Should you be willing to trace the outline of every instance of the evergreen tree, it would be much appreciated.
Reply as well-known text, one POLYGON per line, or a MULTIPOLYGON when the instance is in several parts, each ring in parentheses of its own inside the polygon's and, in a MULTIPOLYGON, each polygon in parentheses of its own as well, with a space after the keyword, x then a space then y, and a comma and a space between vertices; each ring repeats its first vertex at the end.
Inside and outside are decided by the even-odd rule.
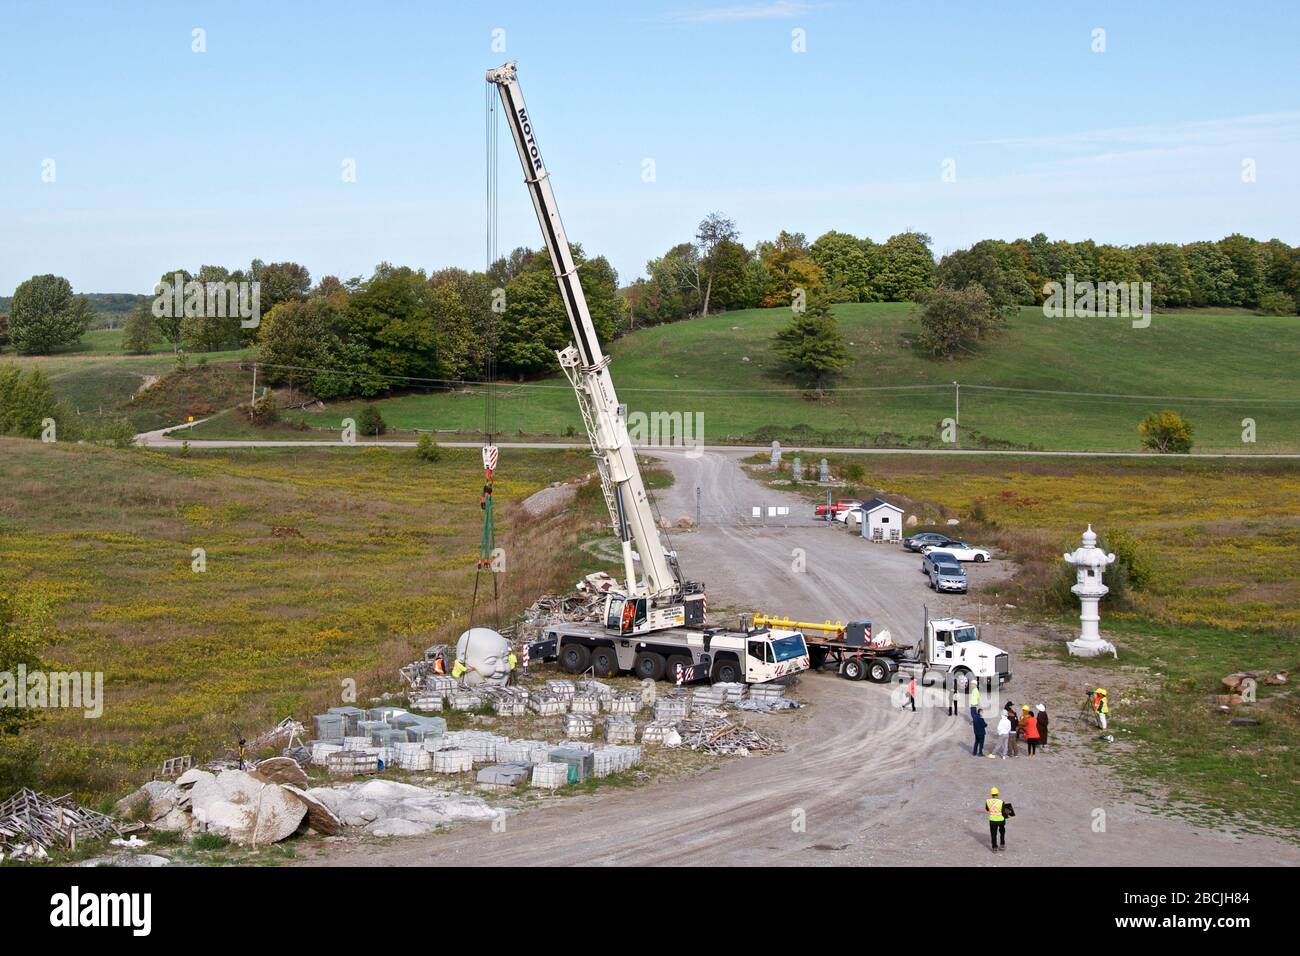
POLYGON ((773 336, 773 349, 781 359, 786 372, 802 386, 820 392, 841 372, 849 360, 850 355, 829 304, 824 297, 818 295, 810 298, 802 311, 796 311, 788 324, 773 336))

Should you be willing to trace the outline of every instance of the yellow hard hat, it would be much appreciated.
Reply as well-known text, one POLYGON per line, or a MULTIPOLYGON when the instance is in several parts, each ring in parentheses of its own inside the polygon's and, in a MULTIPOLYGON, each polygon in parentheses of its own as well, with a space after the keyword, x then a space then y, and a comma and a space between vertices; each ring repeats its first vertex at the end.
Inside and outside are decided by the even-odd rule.
POLYGON ((1022 705, 1022 711, 1029 711, 1031 710, 1030 706, 1026 704, 1027 705, 1022 705))
POLYGON ((1097 688, 1096 693, 1103 696, 1107 694, 1106 690, 1101 688, 1097 688))
POLYGON ((990 791, 990 796, 998 796, 999 792, 998 788, 994 787, 990 791))

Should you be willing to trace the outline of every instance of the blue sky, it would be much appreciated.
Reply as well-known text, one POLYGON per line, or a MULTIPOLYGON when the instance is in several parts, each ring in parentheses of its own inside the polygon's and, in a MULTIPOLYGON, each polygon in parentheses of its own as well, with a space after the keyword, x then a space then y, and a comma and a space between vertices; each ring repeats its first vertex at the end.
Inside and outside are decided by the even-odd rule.
MULTIPOLYGON (((932 234, 937 254, 985 237, 1048 236, 1127 243, 1220 237, 1234 231, 1300 244, 1300 72, 1294 68, 1300 13, 1287 3, 863 3, 784 0, 618 3, 40 3, 0 0, 0 295, 36 272, 64 274, 78 291, 147 291, 167 268, 293 259, 316 275, 364 275, 383 260, 427 268, 484 265, 483 70, 514 58, 571 238, 608 257, 627 281, 716 208, 735 218, 747 244, 789 228, 814 237, 832 227, 881 240, 908 227, 932 234), (191 52, 193 29, 205 30, 207 53, 191 52), (343 160, 356 160, 357 182, 342 182, 343 160), (795 29, 806 31, 806 53, 791 50, 795 29), (506 52, 491 49, 496 28, 505 30, 506 52), (1105 29, 1105 52, 1092 52, 1096 28, 1105 29), (1255 182, 1242 182, 1244 160, 1254 160, 1255 182), (54 159, 55 182, 41 182, 47 159, 54 159), (655 181, 642 182, 645 159, 655 163, 655 181), (955 182, 941 180, 948 159, 955 161, 955 182)), ((513 152, 502 150, 500 247, 540 243, 513 152)))

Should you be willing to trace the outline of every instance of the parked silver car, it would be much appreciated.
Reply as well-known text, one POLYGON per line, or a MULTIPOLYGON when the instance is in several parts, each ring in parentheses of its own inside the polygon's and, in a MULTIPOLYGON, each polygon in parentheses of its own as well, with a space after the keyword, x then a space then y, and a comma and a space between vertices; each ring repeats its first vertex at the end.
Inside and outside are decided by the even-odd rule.
POLYGON ((939 551, 925 553, 921 563, 921 571, 928 576, 931 588, 940 592, 966 593, 968 587, 966 575, 963 567, 951 554, 939 551))

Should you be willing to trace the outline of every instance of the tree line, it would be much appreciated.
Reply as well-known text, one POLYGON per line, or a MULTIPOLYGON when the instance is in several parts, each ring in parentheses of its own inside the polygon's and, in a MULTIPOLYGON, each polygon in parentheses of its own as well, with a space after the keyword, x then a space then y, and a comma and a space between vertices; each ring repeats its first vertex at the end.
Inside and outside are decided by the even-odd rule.
MULTIPOLYGON (((837 303, 915 301, 924 304, 918 345, 941 356, 988 335, 1014 309, 1043 302, 1046 282, 1151 282, 1153 307, 1240 307, 1291 315, 1300 299, 1300 250, 1276 239, 1263 242, 1236 233, 1216 242, 1150 243, 1131 247, 1048 239, 984 240, 935 260, 929 235, 908 230, 880 242, 833 229, 812 241, 794 231, 745 246, 734 222, 716 211, 703 218, 692 237, 646 263, 646 276, 620 288, 617 273, 604 256, 588 257, 579 245, 573 250, 596 328, 604 341, 638 328, 744 307, 794 307, 791 323, 772 344, 795 377, 820 390, 847 359, 830 307, 837 303)), ((136 304, 124 326, 125 349, 143 354, 164 343, 178 350, 203 352, 256 346, 268 384, 293 383, 322 398, 373 396, 421 382, 434 386, 494 375, 525 378, 555 370, 554 352, 569 343, 570 328, 546 253, 519 247, 482 272, 450 267, 430 272, 382 262, 369 277, 325 277, 314 283, 308 269, 294 262, 264 263, 233 269, 209 265, 166 272, 159 283, 258 284, 261 321, 245 324, 234 310, 176 309, 160 315, 157 297, 136 304)), ((74 346, 91 322, 92 308, 61 276, 34 276, 16 289, 7 317, 0 317, 0 341, 23 353, 46 353, 74 346)))

